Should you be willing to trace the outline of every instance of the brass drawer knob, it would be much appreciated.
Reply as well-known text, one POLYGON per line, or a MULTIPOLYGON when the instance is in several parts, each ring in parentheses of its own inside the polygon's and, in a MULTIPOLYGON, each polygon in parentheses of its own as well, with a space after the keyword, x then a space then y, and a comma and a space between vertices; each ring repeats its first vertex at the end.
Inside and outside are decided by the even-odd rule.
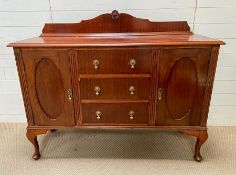
POLYGON ((95 68, 97 70, 99 67, 99 60, 95 59, 93 61, 94 70, 95 68))
POLYGON ((72 90, 70 89, 68 89, 68 100, 70 100, 71 102, 72 98, 72 90))
POLYGON ((131 120, 134 119, 135 112, 132 110, 131 111, 130 109, 129 114, 131 120))
POLYGON ((130 86, 129 89, 130 94, 133 95, 135 94, 135 87, 134 86, 130 86))
POLYGON ((101 118, 101 114, 102 116, 101 111, 96 111, 97 120, 100 120, 101 118))
POLYGON ((136 60, 135 59, 131 59, 129 62, 129 64, 131 67, 131 69, 134 69, 136 64, 136 60))
POLYGON ((99 86, 95 86, 94 89, 95 93, 97 96, 100 95, 101 88, 99 86))

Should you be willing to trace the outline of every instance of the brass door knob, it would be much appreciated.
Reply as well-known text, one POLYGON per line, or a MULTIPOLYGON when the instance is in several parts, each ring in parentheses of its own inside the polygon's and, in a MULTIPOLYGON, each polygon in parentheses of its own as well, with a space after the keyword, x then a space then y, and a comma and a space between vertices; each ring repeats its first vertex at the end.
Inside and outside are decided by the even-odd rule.
POLYGON ((97 70, 99 67, 99 60, 95 59, 93 61, 94 70, 95 68, 97 70))
POLYGON ((97 120, 100 120, 101 118, 101 114, 102 116, 101 111, 96 111, 97 120))
POLYGON ((135 112, 132 110, 131 111, 130 109, 129 114, 131 120, 134 119, 135 112))
POLYGON ((133 95, 135 94, 135 87, 134 86, 130 86, 129 89, 130 94, 133 95))
POLYGON ((101 88, 99 86, 95 86, 94 89, 95 93, 97 96, 100 95, 101 88))
POLYGON ((158 88, 158 100, 161 101, 162 99, 162 95, 163 91, 162 88, 158 88))
POLYGON ((136 64, 136 60, 134 59, 130 59, 129 64, 131 67, 129 68, 134 69, 136 64))

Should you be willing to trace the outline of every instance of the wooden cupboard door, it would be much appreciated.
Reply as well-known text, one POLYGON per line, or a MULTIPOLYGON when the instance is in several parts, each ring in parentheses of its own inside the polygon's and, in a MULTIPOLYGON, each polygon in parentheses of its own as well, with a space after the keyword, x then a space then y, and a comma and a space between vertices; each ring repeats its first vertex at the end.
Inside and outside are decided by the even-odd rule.
POLYGON ((189 125, 196 126, 200 124, 201 109, 203 101, 204 94, 208 67, 210 55, 210 48, 197 48, 195 49, 166 49, 161 51, 159 64, 159 75, 157 107, 157 114, 156 125, 174 125, 178 126, 189 125))
POLYGON ((73 106, 72 98, 67 96, 71 94, 71 81, 70 68, 68 56, 68 52, 64 50, 59 50, 53 49, 49 50, 45 49, 22 49, 22 54, 25 67, 26 71, 27 82, 29 90, 30 102, 32 107, 34 118, 34 125, 45 125, 70 126, 75 125, 73 106))

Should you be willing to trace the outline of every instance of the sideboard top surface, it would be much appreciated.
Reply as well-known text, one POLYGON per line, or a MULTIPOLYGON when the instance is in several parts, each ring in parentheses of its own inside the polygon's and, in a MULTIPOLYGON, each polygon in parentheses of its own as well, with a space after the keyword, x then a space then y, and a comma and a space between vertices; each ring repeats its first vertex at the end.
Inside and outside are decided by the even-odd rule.
POLYGON ((156 22, 152 22, 147 19, 142 19, 134 17, 128 14, 122 13, 121 14, 115 10, 111 13, 103 14, 88 20, 84 20, 79 23, 61 23, 45 24, 41 36, 8 44, 8 47, 80 47, 113 46, 156 46, 179 45, 220 45, 225 43, 219 40, 214 39, 195 34, 191 32, 187 22, 185 21, 156 22))

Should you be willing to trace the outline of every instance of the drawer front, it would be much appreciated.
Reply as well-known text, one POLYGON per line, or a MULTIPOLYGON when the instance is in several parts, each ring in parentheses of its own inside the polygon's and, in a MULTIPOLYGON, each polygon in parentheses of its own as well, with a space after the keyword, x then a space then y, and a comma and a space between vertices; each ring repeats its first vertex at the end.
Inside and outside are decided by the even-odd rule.
POLYGON ((101 78, 103 79, 97 78, 81 78, 80 83, 80 89, 81 99, 134 99, 149 99, 149 87, 150 85, 149 80, 151 78, 124 78, 126 79, 118 78, 101 78))
POLYGON ((116 125, 132 125, 136 124, 143 125, 148 125, 149 115, 148 103, 127 103, 125 104, 82 104, 82 123, 86 125, 116 125))
POLYGON ((117 49, 116 50, 112 49, 114 50, 79 50, 77 56, 79 60, 79 72, 83 74, 84 73, 110 73, 108 74, 117 73, 131 73, 135 74, 144 73, 149 73, 151 72, 152 58, 152 51, 147 49, 127 49, 129 50, 117 49))

